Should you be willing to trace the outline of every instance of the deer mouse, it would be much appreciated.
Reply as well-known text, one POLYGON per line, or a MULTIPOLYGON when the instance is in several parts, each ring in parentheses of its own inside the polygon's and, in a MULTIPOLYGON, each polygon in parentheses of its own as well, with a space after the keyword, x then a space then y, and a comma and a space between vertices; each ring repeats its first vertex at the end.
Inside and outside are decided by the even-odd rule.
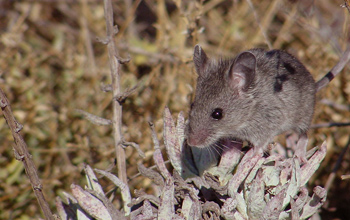
POLYGON ((264 150, 276 135, 292 130, 301 135, 306 135, 313 116, 317 86, 311 74, 298 59, 286 52, 279 50, 268 51, 257 48, 242 52, 232 59, 218 60, 209 59, 204 50, 197 44, 194 49, 194 55, 193 59, 198 78, 194 102, 192 103, 186 130, 187 145, 200 148, 213 147, 225 148, 226 141, 248 141, 254 146, 254 150, 264 150))

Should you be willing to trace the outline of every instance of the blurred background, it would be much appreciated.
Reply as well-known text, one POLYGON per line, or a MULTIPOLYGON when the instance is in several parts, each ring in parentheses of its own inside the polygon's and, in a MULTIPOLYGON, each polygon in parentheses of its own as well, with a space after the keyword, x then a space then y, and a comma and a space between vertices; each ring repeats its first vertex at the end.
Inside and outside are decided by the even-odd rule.
MULTIPOLYGON (((160 140, 162 138, 162 118, 164 107, 168 106, 175 117, 182 110, 187 117, 195 86, 196 74, 193 67, 192 56, 194 45, 200 44, 210 57, 232 57, 241 51, 256 47, 283 49, 298 57, 317 80, 329 71, 338 61, 350 37, 350 12, 343 6, 343 0, 303 1, 293 0, 253 1, 225 0, 188 1, 174 0, 113 0, 114 20, 120 29, 115 39, 121 58, 131 57, 130 62, 122 66, 122 90, 138 85, 137 90, 123 104, 123 132, 125 140, 138 143, 147 156, 143 160, 132 147, 126 149, 128 178, 131 190, 143 188, 152 194, 151 180, 137 176, 137 163, 141 162, 147 166, 152 166, 153 148, 148 121, 154 122, 160 140)), ((101 91, 101 86, 111 83, 107 47, 96 40, 105 38, 105 26, 103 0, 0 0, 0 86, 8 96, 16 119, 25 126, 21 133, 26 141, 38 169, 47 201, 55 213, 55 198, 65 191, 70 192, 70 184, 74 183, 82 186, 86 184, 82 169, 85 162, 94 168, 107 169, 115 165, 115 156, 112 133, 112 127, 95 125, 84 119, 76 108, 111 120, 112 115, 111 106, 112 94, 101 91)), ((341 175, 349 174, 350 152, 346 152, 342 160, 338 160, 347 144, 350 134, 349 126, 334 127, 323 126, 309 130, 309 147, 320 145, 325 139, 328 144, 327 156, 309 183, 310 190, 316 185, 325 186, 336 164, 334 181, 330 182, 327 201, 321 211, 322 219, 350 219, 350 180, 340 180, 341 175)), ((0 219, 30 219, 43 217, 22 164, 14 158, 13 149, 14 141, 5 120, 1 116, 0 121, 0 219)), ((313 124, 350 122, 350 64, 329 85, 319 93, 313 124)), ((106 192, 113 189, 113 185, 101 178, 106 192)), ((120 208, 120 196, 117 192, 113 203, 120 208)), ((282 134, 277 140, 283 144, 284 138, 282 134)), ((117 173, 115 166, 110 171, 117 173)))

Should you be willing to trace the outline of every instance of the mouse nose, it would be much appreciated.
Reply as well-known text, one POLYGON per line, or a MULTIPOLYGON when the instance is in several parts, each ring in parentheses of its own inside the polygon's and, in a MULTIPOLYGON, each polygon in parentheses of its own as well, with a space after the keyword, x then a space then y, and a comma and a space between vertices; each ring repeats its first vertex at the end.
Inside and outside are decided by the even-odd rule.
POLYGON ((201 131, 192 132, 191 131, 187 137, 187 141, 188 145, 195 147, 205 147, 205 144, 209 135, 208 131, 206 130, 199 130, 201 131))

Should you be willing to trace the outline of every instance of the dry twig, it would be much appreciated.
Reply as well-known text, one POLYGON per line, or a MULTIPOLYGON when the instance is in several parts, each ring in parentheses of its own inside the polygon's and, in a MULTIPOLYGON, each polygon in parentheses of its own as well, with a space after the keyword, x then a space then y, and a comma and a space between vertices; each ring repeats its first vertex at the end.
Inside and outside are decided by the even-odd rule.
POLYGON ((29 154, 27 146, 20 133, 23 126, 16 121, 13 114, 8 100, 1 88, 0 91, 0 106, 3 112, 3 115, 7 123, 10 128, 15 142, 14 149, 14 153, 17 160, 22 161, 27 175, 29 179, 36 197, 46 219, 55 219, 51 211, 42 191, 43 187, 39 179, 36 167, 33 160, 31 155, 29 154))
POLYGON ((269 39, 268 38, 265 28, 263 27, 260 21, 259 17, 251 0, 247 0, 247 2, 252 10, 253 12, 253 14, 257 23, 262 34, 265 40, 265 42, 269 48, 270 49, 272 49, 272 45, 269 39))
POLYGON ((341 127, 350 126, 350 122, 346 123, 338 123, 335 122, 331 123, 324 123, 311 125, 310 129, 311 128, 314 129, 328 127, 341 127))
MULTIPOLYGON (((112 4, 110 0, 104 0, 104 6, 106 25, 107 39, 106 37, 110 67, 111 72, 113 93, 113 97, 118 97, 121 92, 120 85, 120 68, 121 64, 118 60, 118 54, 115 43, 113 38, 117 31, 117 28, 113 24, 113 9, 112 4)), ((112 104, 113 108, 113 131, 114 143, 116 150, 116 154, 118 171, 118 175, 121 180, 125 183, 127 183, 126 167, 125 156, 125 152, 121 144, 123 139, 122 136, 121 125, 122 127, 122 104, 114 100, 112 104)))
POLYGON ((348 0, 344 0, 344 4, 340 6, 343 7, 347 8, 347 9, 349 12, 350 14, 350 6, 348 2, 348 0))

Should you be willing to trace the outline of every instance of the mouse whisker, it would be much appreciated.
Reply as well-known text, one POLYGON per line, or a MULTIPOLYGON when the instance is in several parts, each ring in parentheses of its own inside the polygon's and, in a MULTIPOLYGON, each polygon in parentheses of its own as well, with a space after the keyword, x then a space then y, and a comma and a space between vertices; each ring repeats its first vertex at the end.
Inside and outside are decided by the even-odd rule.
POLYGON ((213 144, 210 148, 214 151, 219 155, 221 155, 219 149, 221 149, 221 147, 217 144, 215 143, 214 147, 213 144))
POLYGON ((233 139, 231 139, 230 142, 232 143, 241 144, 243 142, 233 139))
POLYGON ((208 152, 209 156, 209 159, 210 161, 213 156, 213 153, 211 147, 207 147, 204 149, 208 152))
POLYGON ((218 155, 222 156, 222 152, 228 147, 219 142, 216 143, 215 143, 213 147, 215 148, 217 153, 218 153, 218 155))

